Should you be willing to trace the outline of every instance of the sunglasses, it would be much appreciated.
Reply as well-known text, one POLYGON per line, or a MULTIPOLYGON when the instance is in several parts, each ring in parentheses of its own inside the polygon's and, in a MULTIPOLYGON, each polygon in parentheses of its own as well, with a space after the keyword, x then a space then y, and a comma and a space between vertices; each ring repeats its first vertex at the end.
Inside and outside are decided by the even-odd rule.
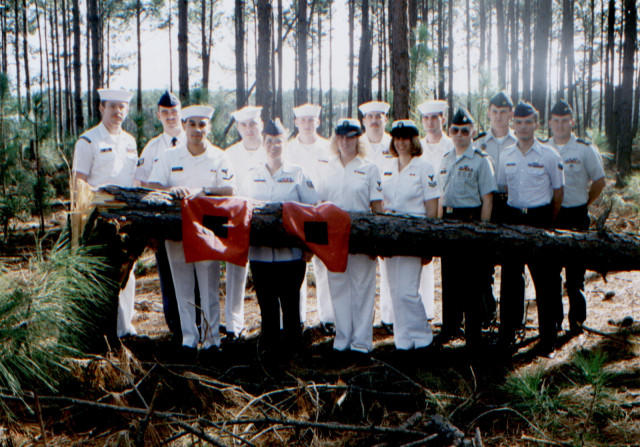
POLYGON ((449 132, 452 135, 456 135, 459 131, 462 136, 466 136, 470 135, 471 131, 471 129, 467 127, 459 127, 454 126, 450 127, 449 132))

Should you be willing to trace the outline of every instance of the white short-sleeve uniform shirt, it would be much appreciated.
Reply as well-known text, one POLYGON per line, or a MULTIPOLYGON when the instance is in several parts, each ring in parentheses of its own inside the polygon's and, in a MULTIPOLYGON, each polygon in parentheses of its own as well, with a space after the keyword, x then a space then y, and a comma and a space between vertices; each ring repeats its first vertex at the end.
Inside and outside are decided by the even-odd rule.
POLYGON ((103 123, 101 123, 87 131, 80 136, 75 146, 73 165, 73 171, 89 176, 87 182, 92 186, 98 186, 112 184, 125 187, 133 186, 134 174, 138 157, 136 143, 133 137, 122 129, 117 136, 109 133, 103 123))
POLYGON ((563 165, 561 157, 555 149, 536 140, 531 148, 524 155, 516 144, 505 149, 500 158, 497 180, 498 185, 505 185, 508 189, 508 205, 517 208, 531 208, 548 205, 551 201, 553 196, 553 190, 561 188, 564 184, 563 165))
POLYGON ((234 171, 237 195, 248 196, 248 173, 251 168, 261 163, 266 163, 266 155, 264 147, 261 146, 254 150, 247 150, 241 140, 239 142, 227 148, 225 152, 234 171))
POLYGON ((585 205, 588 201, 588 192, 591 182, 601 179, 605 176, 601 155, 596 147, 592 144, 583 140, 577 139, 573 133, 568 143, 562 146, 557 145, 551 140, 548 142, 558 150, 563 161, 564 167, 565 184, 563 201, 562 205, 565 207, 572 207, 585 205))
POLYGON ((194 156, 188 150, 186 144, 164 153, 155 165, 149 178, 149 183, 159 183, 166 187, 182 186, 189 188, 218 187, 235 187, 234 174, 229 162, 224 152, 220 149, 207 142, 207 146, 204 153, 194 156))
POLYGON ((441 139, 438 143, 429 143, 426 141, 426 137, 420 140, 423 151, 422 158, 429 162, 436 170, 440 167, 445 154, 454 148, 453 141, 446 135, 444 133, 441 139))
POLYGON ((434 167, 427 161, 419 157, 413 157, 407 166, 399 171, 398 159, 394 157, 393 162, 387 164, 385 169, 382 173, 382 183, 385 208, 394 212, 422 216, 426 215, 425 201, 440 198, 440 191, 434 167))
MULTIPOLYGON (((272 175, 265 164, 254 166, 249 172, 249 197, 266 202, 297 202, 312 205, 318 203, 318 194, 311 179, 302 167, 285 162, 281 168, 272 175)), ((302 258, 302 251, 297 248, 278 248, 251 246, 249 256, 250 261, 273 262, 297 260, 302 258)))
POLYGON ((304 169, 305 173, 310 177, 314 184, 318 184, 318 164, 321 159, 326 160, 329 156, 329 141, 316 135, 316 141, 311 144, 306 144, 301 142, 298 136, 287 143, 284 152, 284 158, 292 164, 300 166, 304 169))
POLYGON ((383 199, 380 174, 376 165, 367 159, 357 156, 345 166, 343 166, 338 155, 335 155, 321 165, 321 177, 319 189, 320 201, 331 202, 344 210, 354 212, 370 212, 370 202, 383 199))
POLYGON ((186 144, 186 133, 183 131, 174 138, 165 132, 150 140, 144 148, 138 160, 134 176, 135 179, 141 182, 147 182, 154 165, 165 152, 186 144), (175 138, 175 145, 173 142, 175 138))

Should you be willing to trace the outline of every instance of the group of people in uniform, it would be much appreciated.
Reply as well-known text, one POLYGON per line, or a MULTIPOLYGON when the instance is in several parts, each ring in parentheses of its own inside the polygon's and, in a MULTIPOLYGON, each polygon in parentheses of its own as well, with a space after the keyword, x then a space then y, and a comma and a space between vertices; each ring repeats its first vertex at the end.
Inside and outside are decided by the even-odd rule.
MULTIPOLYGON (((588 208, 606 186, 602 161, 596 146, 573 135, 573 110, 561 99, 551 110, 549 124, 553 137, 545 143, 534 137, 539 124, 539 113, 527 102, 516 105, 502 91, 491 99, 488 110, 490 130, 479 134, 473 115, 459 107, 447 127, 447 103, 435 99, 418 105, 424 137, 413 119, 388 122, 389 104, 375 100, 359 106, 363 121, 348 117, 337 120, 330 141, 318 135, 321 107, 309 103, 293 109, 297 134, 292 139, 278 118, 263 124, 260 107, 247 106, 232 113, 241 140, 223 151, 208 141, 214 109, 201 104, 182 108, 176 96, 166 91, 158 100, 157 115, 164 131, 146 145, 139 156, 134 139, 122 129, 132 94, 120 90, 100 89, 101 123, 80 136, 76 144, 73 164, 74 184, 137 186, 169 191, 179 199, 201 196, 238 196, 265 202, 294 202, 311 205, 329 202, 348 212, 398 213, 423 217, 529 225, 544 228, 588 229, 588 208)), ((484 344, 482 330, 495 320, 496 300, 493 291, 494 263, 489 259, 471 259, 460 252, 442 256, 442 328, 435 339, 430 325, 434 317, 434 263, 430 257, 395 256, 375 259, 363 254, 349 254, 344 272, 332 272, 316 257, 300 249, 251 246, 247 265, 226 264, 225 339, 241 338, 244 330, 244 303, 247 274, 250 269, 261 314, 260 347, 266 355, 291 357, 298 349, 307 312, 307 268, 311 264, 315 276, 317 312, 322 332, 334 335, 333 350, 353 356, 367 356, 372 349, 377 269, 380 275, 380 319, 386 330, 393 334, 397 350, 419 350, 464 336, 468 346, 475 351, 484 344)), ((166 319, 170 330, 188 354, 215 352, 221 346, 220 261, 187 262, 182 242, 159 240, 155 248, 166 319)), ((540 332, 537 352, 546 355, 553 351, 563 320, 561 264, 532 262, 527 264, 535 286, 540 332)), ((517 332, 524 326, 524 264, 512 261, 501 268, 499 348, 513 353, 517 332)), ((570 334, 579 333, 586 318, 585 271, 578 261, 566 266, 570 334)), ((120 337, 137 334, 132 322, 135 279, 132 272, 119 297, 117 332, 120 337)))

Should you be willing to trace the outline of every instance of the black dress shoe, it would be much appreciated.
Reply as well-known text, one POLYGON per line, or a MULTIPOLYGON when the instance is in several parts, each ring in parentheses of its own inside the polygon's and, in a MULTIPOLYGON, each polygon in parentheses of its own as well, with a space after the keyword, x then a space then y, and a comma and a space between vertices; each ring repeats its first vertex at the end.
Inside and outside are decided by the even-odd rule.
POLYGON ((335 327, 335 323, 329 322, 321 322, 319 326, 321 333, 328 336, 335 335, 336 331, 335 327))

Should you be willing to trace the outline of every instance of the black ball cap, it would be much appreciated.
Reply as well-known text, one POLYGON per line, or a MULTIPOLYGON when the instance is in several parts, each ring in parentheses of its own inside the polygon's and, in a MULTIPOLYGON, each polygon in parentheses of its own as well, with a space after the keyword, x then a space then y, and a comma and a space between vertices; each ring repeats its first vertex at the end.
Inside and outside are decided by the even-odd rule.
POLYGON ((411 138, 419 135, 419 131, 414 121, 410 120, 398 120, 393 122, 390 134, 392 137, 405 138, 411 138))
POLYGON ((494 106, 499 108, 508 107, 513 108, 514 104, 510 96, 502 91, 497 94, 490 99, 490 105, 494 105, 494 106))
POLYGON ((527 117, 531 115, 536 113, 536 109, 530 104, 525 102, 519 102, 514 111, 514 116, 517 117, 527 117))
POLYGON ((263 133, 266 135, 275 136, 284 135, 285 131, 284 127, 279 118, 274 119, 276 120, 269 120, 265 127, 263 133))
POLYGON ((168 91, 165 91, 161 97, 160 98, 158 104, 158 106, 165 107, 173 107, 180 106, 181 104, 179 99, 174 95, 168 91))
POLYGON ((552 115, 562 116, 571 115, 573 112, 569 104, 568 103, 561 99, 556 102, 556 103, 551 110, 550 113, 552 115))
POLYGON ((473 118, 469 112, 465 108, 460 107, 456 111, 451 121, 450 125, 469 125, 474 124, 473 118))
POLYGON ((355 119, 351 118, 341 118, 337 123, 335 129, 335 134, 338 135, 350 137, 354 137, 362 135, 362 128, 359 121, 355 119))

